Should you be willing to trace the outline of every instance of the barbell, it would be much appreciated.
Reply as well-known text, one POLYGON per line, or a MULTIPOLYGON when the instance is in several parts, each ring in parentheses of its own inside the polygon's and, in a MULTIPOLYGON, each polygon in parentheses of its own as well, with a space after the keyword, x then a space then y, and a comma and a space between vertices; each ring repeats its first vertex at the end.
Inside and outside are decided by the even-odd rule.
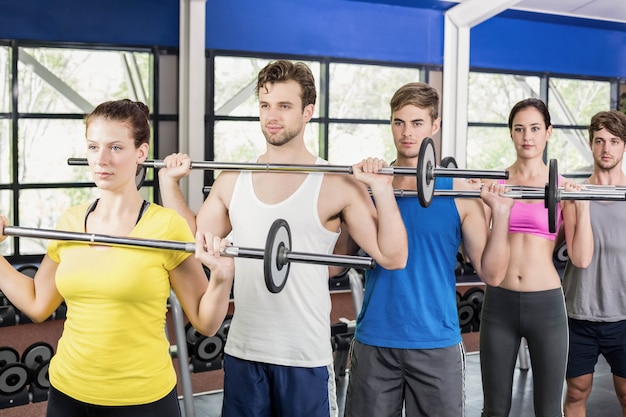
MULTIPOLYGON (((264 263, 264 277, 267 288, 272 293, 279 293, 284 287, 287 281, 291 262, 342 267, 360 269, 371 269, 375 267, 375 260, 370 257, 328 254, 317 254, 291 251, 292 243, 290 227, 285 219, 277 219, 272 224, 268 233, 264 249, 228 246, 220 253, 224 256, 237 257, 253 259, 262 259, 264 263)), ((5 226, 2 231, 3 235, 21 237, 68 241, 91 244, 101 244, 115 246, 125 246, 182 251, 187 252, 195 252, 195 243, 179 241, 121 237, 97 234, 11 226, 5 226)))
MULTIPOLYGON (((417 167, 385 166, 377 173, 389 175, 415 175, 419 184, 423 185, 417 187, 417 195, 421 204, 426 207, 431 203, 435 177, 471 178, 496 179, 508 179, 508 171, 476 170, 437 167, 435 163, 435 148, 432 138, 425 138, 420 146, 418 163, 417 167)), ((228 170, 272 172, 332 173, 353 174, 352 166, 346 165, 314 164, 301 164, 297 165, 283 164, 239 163, 208 161, 191 161, 191 169, 220 170, 228 170)), ((142 167, 163 168, 165 165, 163 160, 147 160, 142 163, 142 167)), ((75 166, 88 164, 86 158, 68 158, 67 164, 75 166)), ((137 173, 136 184, 139 188, 146 174, 137 173)))

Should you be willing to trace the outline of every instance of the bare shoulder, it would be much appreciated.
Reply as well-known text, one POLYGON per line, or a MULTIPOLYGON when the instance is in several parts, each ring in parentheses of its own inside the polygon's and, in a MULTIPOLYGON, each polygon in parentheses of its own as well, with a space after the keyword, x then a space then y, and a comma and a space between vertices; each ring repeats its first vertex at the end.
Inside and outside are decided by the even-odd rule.
POLYGON ((238 178, 239 172, 231 171, 223 171, 217 178, 214 183, 207 199, 218 198, 226 203, 230 201, 237 178, 238 178))

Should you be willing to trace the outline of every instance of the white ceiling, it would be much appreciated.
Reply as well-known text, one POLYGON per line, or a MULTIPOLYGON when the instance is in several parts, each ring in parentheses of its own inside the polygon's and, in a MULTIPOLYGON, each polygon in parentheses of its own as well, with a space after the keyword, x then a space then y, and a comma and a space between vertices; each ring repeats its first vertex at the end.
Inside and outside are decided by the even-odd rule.
POLYGON ((626 23, 626 0, 522 0, 511 9, 573 17, 626 23))

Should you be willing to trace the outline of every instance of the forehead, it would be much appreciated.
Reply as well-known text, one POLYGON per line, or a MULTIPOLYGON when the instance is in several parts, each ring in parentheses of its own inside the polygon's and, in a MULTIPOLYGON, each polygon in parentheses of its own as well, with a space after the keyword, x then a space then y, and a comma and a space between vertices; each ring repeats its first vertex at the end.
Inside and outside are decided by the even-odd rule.
POLYGON ((404 121, 417 120, 425 120, 430 121, 431 118, 429 109, 418 107, 414 105, 409 104, 393 112, 392 119, 399 119, 404 121))
POLYGON ((300 102, 301 100, 302 89, 299 83, 293 80, 283 82, 269 83, 264 84, 259 90, 259 100, 266 102, 300 102))
POLYGON ((539 110, 534 107, 527 107, 519 111, 518 111, 514 117, 513 122, 515 124, 526 124, 543 123, 543 115, 539 110))
POLYGON ((107 119, 103 117, 97 117, 90 120, 86 131, 88 140, 115 140, 132 139, 132 127, 128 122, 124 121, 107 119))
POLYGON ((613 134, 609 131, 603 127, 602 127, 598 130, 593 131, 593 139, 604 139, 609 140, 616 139, 621 141, 623 142, 625 141, 621 138, 613 134))

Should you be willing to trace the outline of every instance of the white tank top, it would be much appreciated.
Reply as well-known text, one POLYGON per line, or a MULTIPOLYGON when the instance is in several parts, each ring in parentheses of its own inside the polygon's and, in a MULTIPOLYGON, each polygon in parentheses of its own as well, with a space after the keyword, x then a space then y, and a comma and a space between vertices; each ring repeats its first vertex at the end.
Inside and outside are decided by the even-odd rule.
MULTIPOLYGON (((241 359, 287 366, 313 367, 329 365, 332 361, 332 350, 330 340, 330 316, 331 304, 328 283, 328 266, 292 262, 286 284, 279 294, 270 293, 265 286, 262 260, 235 258, 236 273, 234 284, 234 295, 235 311, 225 348, 226 353, 241 359)), ((234 188, 229 211, 234 246, 263 249, 272 223, 279 218, 285 219, 290 227, 292 244, 291 251, 324 254, 332 253, 339 234, 325 229, 320 221, 317 208, 323 173, 302 174, 308 176, 300 187, 288 198, 277 204, 267 204, 259 200, 254 192, 251 172, 240 172, 234 188)), ((327 162, 318 158, 318 164, 327 162)))

